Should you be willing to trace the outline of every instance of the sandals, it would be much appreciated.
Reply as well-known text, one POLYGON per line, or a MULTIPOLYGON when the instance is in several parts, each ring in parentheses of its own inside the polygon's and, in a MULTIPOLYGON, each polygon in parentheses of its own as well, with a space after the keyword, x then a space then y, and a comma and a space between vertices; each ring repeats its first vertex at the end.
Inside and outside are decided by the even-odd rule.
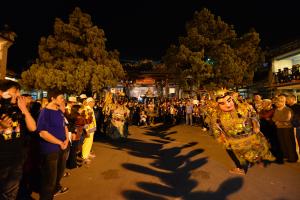
POLYGON ((64 193, 68 192, 69 188, 67 187, 61 187, 58 191, 57 190, 53 196, 55 196, 53 197, 60 195, 60 194, 64 194, 64 193))
POLYGON ((240 175, 245 175, 245 171, 243 169, 237 168, 232 168, 234 169, 230 169, 229 172, 230 173, 240 175))
POLYGON ((63 176, 63 177, 67 177, 70 176, 70 172, 65 172, 63 176))

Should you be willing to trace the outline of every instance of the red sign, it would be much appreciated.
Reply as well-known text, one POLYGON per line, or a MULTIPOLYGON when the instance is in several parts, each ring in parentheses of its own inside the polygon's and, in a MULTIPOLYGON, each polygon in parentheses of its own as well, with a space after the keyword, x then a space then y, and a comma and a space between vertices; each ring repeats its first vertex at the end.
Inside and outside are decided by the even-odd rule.
POLYGON ((151 85, 155 84, 155 79, 151 78, 146 78, 142 79, 138 79, 136 80, 136 84, 151 85))

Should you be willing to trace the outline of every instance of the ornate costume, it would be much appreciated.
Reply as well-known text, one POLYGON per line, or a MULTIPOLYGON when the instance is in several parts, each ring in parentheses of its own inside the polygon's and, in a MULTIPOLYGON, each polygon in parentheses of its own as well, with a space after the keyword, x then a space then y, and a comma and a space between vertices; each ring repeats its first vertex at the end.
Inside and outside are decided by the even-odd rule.
POLYGON ((113 102, 112 93, 108 92, 105 97, 103 108, 103 115, 104 113, 105 117, 110 116, 111 112, 111 111, 113 108, 113 102))
POLYGON ((122 101, 121 101, 117 104, 112 104, 114 103, 108 104, 107 103, 105 108, 106 112, 106 116, 107 120, 106 122, 108 127, 107 131, 107 135, 111 138, 113 139, 126 138, 128 134, 128 125, 127 120, 129 116, 130 112, 128 108, 124 105, 122 101))
POLYGON ((122 138, 127 137, 128 133, 128 128, 126 125, 126 120, 129 116, 130 111, 129 110, 126 106, 122 105, 117 105, 116 109, 114 110, 112 114, 111 125, 111 134, 113 138, 117 138, 122 137, 122 138))
POLYGON ((249 163, 254 163, 266 160, 270 161, 274 161, 275 159, 269 150, 269 145, 267 141, 259 129, 259 125, 256 113, 254 109, 249 104, 245 103, 241 103, 235 100, 229 93, 223 92, 224 93, 217 96, 217 102, 219 106, 216 108, 215 112, 213 112, 211 120, 212 130, 218 142, 222 143, 226 149, 232 151, 238 160, 241 166, 245 167, 249 163))

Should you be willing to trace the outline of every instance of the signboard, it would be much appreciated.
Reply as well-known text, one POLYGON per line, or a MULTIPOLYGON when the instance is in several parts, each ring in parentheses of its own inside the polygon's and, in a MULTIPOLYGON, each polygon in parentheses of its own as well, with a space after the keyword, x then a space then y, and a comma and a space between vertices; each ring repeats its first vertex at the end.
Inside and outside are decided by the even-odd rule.
POLYGON ((135 83, 137 84, 146 85, 151 85, 155 84, 155 79, 151 78, 145 78, 143 79, 137 79, 135 83))

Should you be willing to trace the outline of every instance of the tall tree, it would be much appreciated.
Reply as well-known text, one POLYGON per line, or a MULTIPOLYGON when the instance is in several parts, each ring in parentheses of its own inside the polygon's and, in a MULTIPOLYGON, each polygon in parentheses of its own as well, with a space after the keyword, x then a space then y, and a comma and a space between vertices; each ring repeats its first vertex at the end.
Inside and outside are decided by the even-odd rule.
POLYGON ((90 15, 82 12, 78 6, 69 16, 69 20, 67 24, 58 18, 55 19, 53 35, 47 37, 42 37, 39 44, 39 57, 33 65, 28 70, 23 72, 21 83, 29 88, 32 88, 48 90, 54 88, 58 88, 69 93, 79 94, 85 91, 89 92, 98 92, 105 87, 111 86, 115 86, 120 79, 124 76, 124 72, 122 66, 119 61, 119 53, 116 51, 107 52, 105 44, 106 40, 104 31, 93 24, 90 15))
POLYGON ((195 12, 193 19, 186 24, 186 36, 179 37, 179 45, 173 45, 168 49, 166 54, 163 59, 167 69, 174 69, 184 86, 189 80, 185 77, 192 77, 192 85, 199 87, 205 85, 215 85, 229 87, 238 86, 251 83, 256 68, 263 58, 262 50, 259 46, 259 34, 255 30, 251 30, 239 38, 233 26, 222 21, 220 17, 215 17, 208 9, 204 9, 199 12, 195 12))

